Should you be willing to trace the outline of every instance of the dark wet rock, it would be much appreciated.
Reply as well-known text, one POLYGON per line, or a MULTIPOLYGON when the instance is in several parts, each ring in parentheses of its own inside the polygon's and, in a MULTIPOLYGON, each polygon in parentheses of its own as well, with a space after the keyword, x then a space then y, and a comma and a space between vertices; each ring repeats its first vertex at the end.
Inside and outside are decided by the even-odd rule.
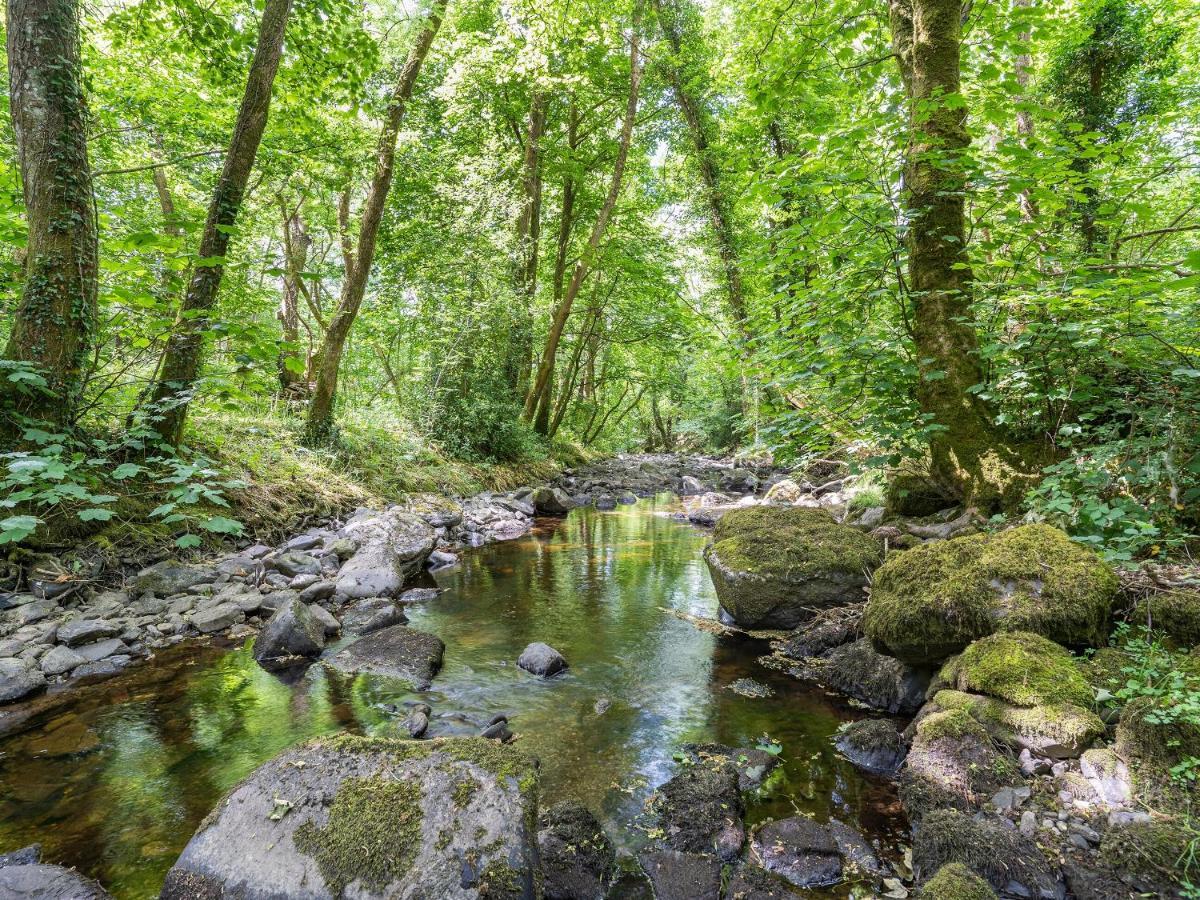
POLYGON ((638 857, 640 865, 650 880, 653 887, 655 900, 719 900, 721 884, 721 862, 711 854, 690 853, 669 849, 655 849, 642 852, 638 857))
POLYGON ((531 501, 538 516, 563 516, 577 505, 564 490, 552 487, 544 486, 536 489, 532 492, 531 501))
POLYGON ((610 494, 603 494, 596 498, 595 507, 597 510, 606 511, 615 509, 617 505, 617 499, 610 494))
POLYGON ((838 524, 826 511, 793 507, 755 506, 728 512, 716 525, 712 543, 705 549, 705 557, 722 608, 741 626, 759 628, 793 628, 810 620, 818 610, 861 602, 869 574, 882 560, 881 548, 873 539, 852 528, 838 524))
POLYGON ((999 820, 969 816, 955 809, 934 810, 923 818, 915 830, 912 847, 913 869, 918 883, 930 879, 946 864, 959 863, 985 879, 996 891, 1023 897, 1062 897, 1065 893, 1058 872, 1051 869, 1040 849, 1017 830, 999 820))
POLYGON ((132 582, 132 591, 136 596, 148 591, 160 596, 168 596, 184 592, 200 584, 212 582, 217 576, 216 569, 188 566, 169 560, 158 563, 140 571, 132 582))
POLYGON ((842 862, 839 847, 827 828, 806 817, 797 816, 768 823, 757 829, 752 836, 751 857, 766 870, 777 874, 798 887, 813 887, 834 884, 842 878, 842 862))
POLYGON ((860 603, 818 612, 810 621, 799 626, 785 639, 778 644, 778 652, 792 659, 801 660, 821 656, 832 649, 854 641, 858 638, 862 610, 866 605, 860 603))
POLYGON ((538 842, 543 873, 543 893, 546 900, 599 900, 605 896, 612 879, 615 862, 615 849, 597 819, 581 804, 567 800, 552 807, 541 815, 539 822, 538 842))
POLYGON ((41 850, 41 843, 36 843, 26 847, 6 853, 0 854, 0 867, 36 864, 40 862, 41 850))
POLYGON ((43 687, 45 683, 45 676, 40 670, 29 668, 22 660, 9 658, 0 659, 0 704, 12 702, 21 699, 43 687))
POLYGON ((129 648, 120 638, 110 638, 105 640, 98 641, 76 647, 74 651, 87 662, 97 662, 112 655, 126 652, 129 648))
POLYGON ((774 692, 769 686, 750 678, 739 678, 727 685, 726 689, 741 696, 754 699, 762 699, 774 696, 774 692))
POLYGON ((507 743, 513 739, 514 735, 508 726, 507 718, 501 717, 493 719, 480 733, 481 737, 491 740, 495 740, 503 743, 507 743))
POLYGON ((317 656, 322 652, 325 642, 325 627, 309 607, 297 598, 281 607, 271 616, 254 642, 253 655, 257 663, 264 668, 273 671, 284 669, 317 656))
POLYGON ((191 624, 202 633, 212 633, 226 629, 245 620, 245 613, 234 603, 224 603, 193 613, 191 617, 191 624))
POLYGON ((756 748, 738 748, 717 743, 684 743, 680 749, 690 763, 695 764, 710 760, 726 760, 735 766, 738 774, 738 785, 740 790, 744 792, 757 789, 780 763, 779 756, 756 748))
POLYGON ((550 677, 568 669, 568 662, 558 651, 544 643, 535 642, 528 645, 521 654, 517 662, 519 667, 533 674, 543 677, 550 677))
POLYGON ((407 681, 416 690, 426 690, 441 666, 445 644, 436 636, 400 625, 396 625, 373 632, 360 638, 325 660, 326 665, 349 675, 365 674, 407 681))
POLYGON ((702 757, 696 764, 688 766, 658 789, 650 800, 650 812, 663 834, 662 843, 672 849, 690 853, 715 854, 721 861, 728 862, 736 859, 745 841, 744 810, 737 768, 730 759, 722 757, 702 757))
POLYGON ((57 646, 50 649, 40 660, 40 669, 46 676, 54 676, 64 674, 87 662, 85 658, 70 648, 63 646, 57 646))
POLYGON ((336 583, 331 580, 319 580, 309 585, 300 591, 298 596, 304 603, 313 603, 331 598, 334 594, 336 590, 336 583))
POLYGON ((719 480, 720 489, 740 493, 752 493, 758 489, 760 481, 755 473, 746 469, 734 468, 722 474, 719 480))
POLYGON ((133 657, 127 654, 115 654, 94 662, 87 662, 73 670, 71 674, 74 681, 85 682, 103 680, 119 674, 133 664, 133 657))
POLYGON ((321 566, 319 560, 309 554, 297 551, 282 553, 271 560, 270 565, 276 570, 285 576, 291 578, 301 575, 318 575, 321 571, 321 566))
POLYGON ((873 848, 857 830, 847 824, 832 818, 825 827, 834 840, 842 857, 844 870, 851 870, 873 878, 881 877, 889 873, 889 869, 883 865, 873 848))
POLYGON ((794 900, 797 896, 797 889, 783 878, 758 866, 746 863, 738 867, 729 880, 725 895, 725 900, 794 900))
POLYGON ((353 516, 339 535, 356 541, 358 548, 337 574, 337 595, 343 598, 392 597, 399 595, 406 580, 420 570, 434 546, 434 530, 417 516, 398 510, 390 510, 382 513, 365 511, 353 516))
POLYGON ((111 900, 111 896, 97 883, 72 870, 58 866, 41 864, 3 866, 0 870, 0 896, 8 900, 111 900))
MULTIPOLYGON (((326 638, 330 637, 339 633, 341 629, 341 625, 337 618, 329 611, 318 604, 315 603, 311 604, 305 604, 313 616, 321 624, 326 638)), ((303 602, 298 596, 297 601, 303 602)))
POLYGON ((819 673, 820 680, 833 689, 860 700, 875 709, 892 714, 911 715, 922 706, 929 683, 928 673, 888 656, 878 653, 865 638, 833 649, 822 658, 819 673))
POLYGON ((423 736, 429 727, 429 717, 432 711, 428 704, 418 703, 410 712, 402 725, 410 736, 415 739, 423 736))
POLYGON ((80 644, 89 643, 100 639, 112 637, 120 633, 122 629, 118 624, 105 620, 89 620, 85 619, 67 622, 59 626, 57 633, 57 639, 59 643, 72 647, 80 644))
POLYGON ((856 767, 877 774, 890 775, 895 773, 905 756, 905 747, 902 735, 894 723, 888 720, 876 719, 865 719, 851 723, 839 731, 834 745, 856 767))
POLYGON ((60 607, 56 599, 49 598, 40 598, 19 606, 9 613, 10 621, 19 628, 28 625, 40 622, 59 612, 60 607))
POLYGON ((453 738, 419 742, 363 738, 344 735, 292 747, 255 771, 220 802, 195 834, 166 878, 162 900, 250 897, 260 900, 353 896, 361 899, 390 897, 531 898, 536 894, 537 844, 532 825, 536 816, 536 768, 522 753, 477 739, 453 738))
POLYGON ((323 542, 325 536, 315 533, 304 534, 298 535, 286 541, 282 546, 283 551, 307 551, 317 546, 323 542))
POLYGON ((345 633, 362 636, 390 626, 407 623, 407 618, 395 601, 387 598, 369 598, 358 601, 342 614, 342 628, 345 633))

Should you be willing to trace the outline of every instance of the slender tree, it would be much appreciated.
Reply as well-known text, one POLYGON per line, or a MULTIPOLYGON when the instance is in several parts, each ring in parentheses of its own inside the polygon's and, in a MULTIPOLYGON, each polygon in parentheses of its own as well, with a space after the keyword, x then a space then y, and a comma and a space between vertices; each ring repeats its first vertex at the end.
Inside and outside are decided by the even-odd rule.
POLYGON ((81 81, 78 7, 75 0, 9 0, 7 7, 7 48, 11 114, 20 166, 28 229, 24 282, 5 353, 7 360, 33 369, 45 381, 44 390, 30 389, 17 371, 3 372, 0 394, 6 408, 4 430, 11 439, 17 424, 12 413, 60 424, 71 422, 79 401, 83 364, 92 342, 96 316, 98 247, 92 183, 87 152, 87 107, 81 81))
POLYGON ((551 380, 556 353, 573 305, 585 280, 592 269, 599 247, 620 194, 637 111, 642 71, 640 51, 640 30, 642 5, 640 1, 634 7, 630 44, 630 84, 617 152, 607 194, 594 224, 584 251, 577 262, 563 298, 554 310, 550 328, 536 376, 526 397, 524 415, 525 421, 532 421, 539 405, 546 404, 545 420, 548 424, 551 380))
POLYGON ((196 261, 176 325, 166 345, 156 381, 151 390, 148 421, 162 441, 176 447, 181 439, 187 411, 201 368, 205 335, 223 274, 225 257, 268 116, 273 84, 281 57, 284 34, 292 0, 266 0, 259 28, 258 40, 224 166, 214 189, 196 261))
POLYGON ((525 141, 522 165, 522 202, 516 229, 517 254, 514 263, 514 284, 519 304, 514 314, 516 320, 509 352, 507 378, 513 390, 522 390, 528 378, 532 359, 532 307, 537 287, 542 197, 541 144, 547 118, 547 99, 543 92, 535 90, 532 96, 525 141))
POLYGON ((348 217, 348 193, 339 217, 343 223, 343 254, 346 266, 339 301, 324 338, 316 372, 316 382, 307 417, 306 434, 308 442, 319 443, 327 440, 331 432, 339 369, 344 347, 364 297, 367 280, 373 263, 379 227, 388 193, 392 182, 397 137, 422 66, 444 17, 449 0, 435 0, 395 85, 377 143, 375 171, 369 186, 361 215, 357 245, 351 247, 346 224, 348 217))

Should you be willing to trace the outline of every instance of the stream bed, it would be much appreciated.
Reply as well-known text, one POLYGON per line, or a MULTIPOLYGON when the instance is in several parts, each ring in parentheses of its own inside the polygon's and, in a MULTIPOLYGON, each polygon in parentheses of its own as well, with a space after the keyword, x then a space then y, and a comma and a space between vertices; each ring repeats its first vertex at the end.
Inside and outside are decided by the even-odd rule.
POLYGON ((564 799, 579 799, 599 816, 619 848, 634 849, 643 837, 639 815, 651 791, 674 774, 678 747, 689 740, 778 747, 782 765, 748 804, 748 823, 800 813, 844 820, 878 843, 886 858, 902 843, 904 827, 893 785, 864 776, 837 755, 830 740, 840 724, 861 714, 818 689, 756 664, 765 642, 710 633, 674 613, 715 619, 718 604, 701 555, 707 534, 667 515, 678 506, 670 494, 606 512, 579 508, 562 520, 540 520, 531 535, 467 552, 458 566, 436 573, 439 598, 407 609, 412 627, 434 633, 447 644, 444 667, 429 691, 416 694, 393 682, 331 675, 319 664, 286 681, 257 667, 247 647, 186 642, 122 677, 73 692, 31 718, 20 732, 0 740, 0 853, 40 841, 45 861, 76 867, 100 881, 118 898, 153 898, 181 849, 224 792, 279 750, 309 737, 335 732, 395 735, 409 705, 420 700, 433 706, 429 736, 477 734, 494 714, 505 713, 521 748, 541 760, 543 806, 564 799), (568 673, 543 681, 514 665, 523 647, 540 640, 559 650, 571 664, 568 673), (745 677, 769 687, 772 697, 747 697, 728 688, 745 677))

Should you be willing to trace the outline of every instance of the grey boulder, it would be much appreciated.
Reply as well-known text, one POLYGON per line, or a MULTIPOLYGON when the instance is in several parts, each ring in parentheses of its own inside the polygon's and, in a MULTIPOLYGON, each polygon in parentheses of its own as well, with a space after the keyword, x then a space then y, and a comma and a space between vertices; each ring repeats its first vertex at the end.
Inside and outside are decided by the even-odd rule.
POLYGON ((542 677, 550 677, 568 669, 568 663, 561 653, 544 643, 535 642, 528 645, 518 658, 517 665, 526 671, 542 677))
POLYGON ((58 866, 33 863, 22 865, 8 865, 0 868, 0 896, 8 900, 111 900, 111 896, 97 883, 71 870, 58 866))
POLYGON ((842 858, 837 842, 825 827, 804 816, 797 816, 768 823, 757 830, 752 837, 752 852, 764 869, 781 876, 798 887, 817 887, 836 883, 842 876, 842 858))
POLYGON ((414 690, 426 690, 441 666, 445 644, 436 636, 400 625, 395 625, 372 633, 360 638, 325 660, 326 665, 347 675, 365 674, 408 682, 414 690))
POLYGON ((406 580, 419 571, 434 547, 435 535, 433 528, 418 516, 397 510, 379 513, 364 511, 354 516, 340 532, 341 537, 354 541, 358 548, 337 573, 336 592, 340 598, 394 597, 400 593, 406 580))
POLYGON ((564 490, 557 488, 543 486, 534 490, 530 498, 537 515, 542 516, 563 516, 577 505, 564 490))
POLYGON ((45 676, 41 671, 28 668, 22 660, 11 658, 0 659, 0 703, 9 703, 20 699, 45 686, 45 676))
POLYGON ((213 581, 218 576, 214 569, 186 566, 174 561, 163 561, 140 571, 133 581, 131 593, 137 596, 148 591, 160 596, 168 596, 186 591, 199 584, 213 581))
POLYGON ((255 640, 253 654, 256 661, 263 668, 274 671, 284 669, 319 655, 324 648, 326 627, 299 598, 294 598, 275 611, 255 640))
POLYGON ((57 633, 57 639, 59 643, 72 647, 81 644, 88 643, 101 639, 113 637, 121 632, 121 627, 115 623, 105 620, 85 620, 70 621, 59 626, 57 633))
POLYGON ((517 751, 477 739, 459 738, 414 742, 341 735, 291 748, 256 770, 222 800, 193 837, 165 879, 162 900, 241 900, 311 900, 433 897, 454 900, 485 897, 535 898, 537 851, 532 825, 536 815, 536 770, 532 761, 517 751))

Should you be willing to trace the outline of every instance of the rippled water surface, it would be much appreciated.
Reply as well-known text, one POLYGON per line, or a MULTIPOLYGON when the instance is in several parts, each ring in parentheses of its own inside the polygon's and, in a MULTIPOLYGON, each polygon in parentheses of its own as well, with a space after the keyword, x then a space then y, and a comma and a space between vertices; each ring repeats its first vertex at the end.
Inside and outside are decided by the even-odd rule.
POLYGON ((412 626, 438 634, 447 644, 444 668, 430 690, 418 696, 393 683, 328 676, 320 665, 288 683, 256 667, 247 648, 177 647, 126 677, 76 692, 66 702, 50 705, 0 744, 0 853, 39 840, 47 861, 77 866, 122 898, 150 898, 194 829, 223 793, 260 763, 299 739, 342 730, 373 734, 393 734, 408 705, 420 698, 434 707, 431 735, 476 733, 496 713, 506 713, 522 748, 541 759, 544 803, 579 798, 605 820, 619 845, 636 847, 643 801, 674 769, 673 755, 685 740, 748 746, 767 738, 782 746, 780 770, 748 805, 750 821, 807 812, 822 820, 834 815, 891 845, 898 827, 894 794, 886 785, 863 778, 833 752, 830 737, 854 712, 823 693, 759 666, 754 659, 768 648, 761 642, 713 635, 675 614, 714 617, 717 603, 700 553, 707 535, 665 515, 671 501, 666 497, 607 512, 576 510, 565 521, 545 521, 529 537, 468 552, 460 566, 438 574, 439 599, 408 610, 412 626), (530 641, 546 641, 571 662, 568 674, 542 681, 516 668, 515 659, 530 641), (727 689, 731 681, 750 676, 774 689, 771 698, 746 698, 727 689))

